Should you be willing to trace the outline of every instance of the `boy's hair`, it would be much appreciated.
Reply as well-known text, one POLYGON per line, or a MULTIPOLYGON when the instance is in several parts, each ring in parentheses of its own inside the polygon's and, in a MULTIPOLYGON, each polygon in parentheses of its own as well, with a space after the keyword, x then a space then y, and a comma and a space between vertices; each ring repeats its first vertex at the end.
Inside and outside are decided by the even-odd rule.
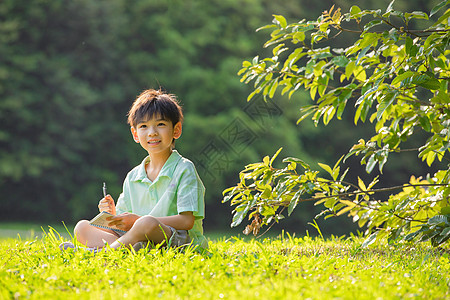
POLYGON ((173 126, 174 125, 179 122, 183 123, 183 115, 181 107, 178 103, 175 95, 165 93, 160 90, 148 89, 141 93, 134 102, 128 113, 128 124, 133 127, 136 127, 139 123, 144 122, 154 117, 159 117, 171 121, 173 126))

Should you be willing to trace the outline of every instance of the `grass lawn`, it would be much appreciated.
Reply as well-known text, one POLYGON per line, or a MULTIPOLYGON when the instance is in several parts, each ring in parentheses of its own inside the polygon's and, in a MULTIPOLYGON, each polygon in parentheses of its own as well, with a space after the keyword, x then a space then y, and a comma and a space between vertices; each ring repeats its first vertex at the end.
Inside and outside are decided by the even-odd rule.
POLYGON ((32 223, 0 223, 0 239, 14 238, 15 239, 25 239, 29 240, 31 239, 40 238, 44 236, 46 231, 47 233, 50 227, 54 228, 63 238, 69 239, 73 231, 73 226, 66 225, 67 231, 64 224, 50 225, 43 225, 32 223))
POLYGON ((361 240, 357 238, 338 238, 326 240, 307 237, 295 238, 285 234, 276 238, 267 238, 263 240, 245 240, 238 238, 218 239, 210 242, 209 253, 201 254, 190 249, 180 252, 170 249, 156 249, 134 253, 124 250, 93 254, 88 251, 59 251, 58 245, 62 239, 52 230, 47 231, 45 236, 31 239, 7 238, 0 239, 0 256, 2 260, 0 270, 0 299, 159 299, 376 299, 450 299, 450 253, 432 248, 425 243, 414 247, 403 245, 377 245, 364 249, 360 248, 361 240))

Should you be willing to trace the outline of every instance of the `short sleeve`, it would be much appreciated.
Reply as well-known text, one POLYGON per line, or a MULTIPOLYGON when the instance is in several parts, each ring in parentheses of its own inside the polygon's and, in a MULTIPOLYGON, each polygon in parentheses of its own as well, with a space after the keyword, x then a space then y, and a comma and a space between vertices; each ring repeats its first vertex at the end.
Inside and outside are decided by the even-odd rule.
POLYGON ((116 213, 117 215, 128 211, 127 210, 126 204, 124 200, 124 195, 125 194, 121 193, 117 201, 116 208, 116 213))
POLYGON ((130 191, 129 178, 129 174, 128 174, 124 181, 123 188, 123 190, 119 197, 117 201, 116 208, 116 214, 119 214, 127 212, 131 212, 131 210, 126 203, 130 203, 130 191))
POLYGON ((177 197, 177 207, 178 213, 186 212, 187 211, 192 211, 195 218, 198 219, 203 219, 205 215, 204 208, 204 198, 205 190, 204 186, 199 177, 192 162, 188 161, 183 163, 185 165, 180 175, 178 185, 176 199, 177 197))

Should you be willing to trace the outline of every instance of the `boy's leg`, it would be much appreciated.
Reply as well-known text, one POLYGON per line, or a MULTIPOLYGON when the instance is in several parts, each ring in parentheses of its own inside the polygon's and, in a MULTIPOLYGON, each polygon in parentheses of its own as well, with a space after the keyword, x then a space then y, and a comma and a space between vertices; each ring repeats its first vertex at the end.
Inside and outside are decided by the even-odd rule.
MULTIPOLYGON (((169 246, 174 248, 178 248, 186 246, 190 244, 191 242, 191 238, 190 238, 188 230, 177 230, 170 226, 168 226, 171 230, 172 234, 168 242, 169 246)), ((146 242, 139 242, 133 245, 134 251, 138 251, 143 248, 147 248, 148 246, 148 241, 144 241, 146 242)))
POLYGON ((100 248, 105 246, 105 242, 110 245, 119 238, 113 231, 109 231, 103 230, 94 226, 91 226, 87 220, 82 220, 77 223, 74 229, 74 233, 77 240, 88 247, 96 247, 100 248))
POLYGON ((119 248, 123 246, 130 247, 139 242, 147 241, 151 241, 158 244, 170 239, 172 233, 171 228, 161 223, 155 218, 151 216, 143 216, 137 220, 129 231, 124 235, 111 244, 110 243, 111 248, 119 248))

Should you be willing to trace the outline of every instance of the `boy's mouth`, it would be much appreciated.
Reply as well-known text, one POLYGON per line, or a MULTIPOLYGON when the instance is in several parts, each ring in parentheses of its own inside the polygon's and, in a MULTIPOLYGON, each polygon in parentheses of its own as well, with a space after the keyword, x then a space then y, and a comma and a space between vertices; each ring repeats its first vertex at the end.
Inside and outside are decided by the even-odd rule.
POLYGON ((157 144, 161 141, 157 140, 151 140, 147 142, 149 143, 147 144, 153 145, 157 144))

